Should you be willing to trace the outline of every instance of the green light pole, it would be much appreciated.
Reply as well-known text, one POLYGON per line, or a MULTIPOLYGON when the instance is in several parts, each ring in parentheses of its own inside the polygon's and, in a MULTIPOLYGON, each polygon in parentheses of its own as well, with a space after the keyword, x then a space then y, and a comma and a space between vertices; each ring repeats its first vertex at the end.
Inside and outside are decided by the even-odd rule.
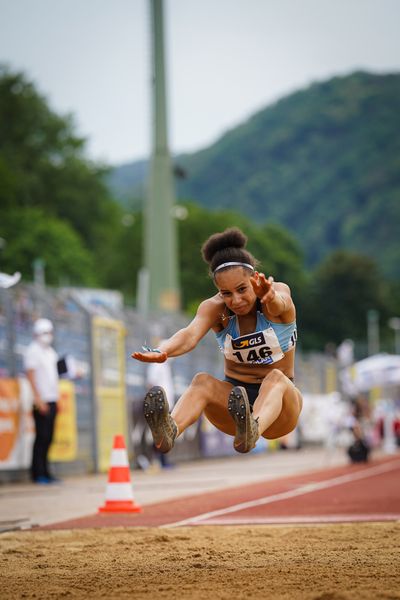
POLYGON ((152 46, 153 53, 152 60, 153 75, 152 106, 153 128, 152 152, 145 210, 145 238, 144 242, 145 264, 148 279, 147 288, 147 308, 151 311, 162 311, 177 312, 180 307, 180 295, 178 279, 176 224, 173 214, 175 198, 172 163, 168 147, 167 132, 166 87, 164 61, 164 47, 163 14, 162 0, 151 0, 152 46))
POLYGON ((379 323, 379 311, 371 309, 367 311, 367 326, 368 348, 368 355, 371 356, 379 353, 380 349, 379 323))

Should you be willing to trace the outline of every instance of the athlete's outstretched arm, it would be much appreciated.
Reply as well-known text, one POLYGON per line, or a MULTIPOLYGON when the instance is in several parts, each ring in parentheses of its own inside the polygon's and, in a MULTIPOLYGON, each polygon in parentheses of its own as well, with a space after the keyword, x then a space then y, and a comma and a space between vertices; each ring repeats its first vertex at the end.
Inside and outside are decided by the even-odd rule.
POLYGON ((199 342, 206 334, 214 324, 216 320, 216 312, 213 303, 209 300, 204 300, 199 307, 196 315, 189 325, 181 329, 168 339, 163 341, 160 345, 157 351, 134 352, 131 357, 144 362, 164 362, 169 357, 175 357, 189 352, 194 349, 199 342))
POLYGON ((279 316, 290 311, 292 312, 295 310, 289 287, 285 284, 281 282, 275 282, 273 277, 269 275, 268 280, 263 273, 256 272, 254 276, 249 279, 257 296, 266 307, 269 313, 274 316, 279 316))

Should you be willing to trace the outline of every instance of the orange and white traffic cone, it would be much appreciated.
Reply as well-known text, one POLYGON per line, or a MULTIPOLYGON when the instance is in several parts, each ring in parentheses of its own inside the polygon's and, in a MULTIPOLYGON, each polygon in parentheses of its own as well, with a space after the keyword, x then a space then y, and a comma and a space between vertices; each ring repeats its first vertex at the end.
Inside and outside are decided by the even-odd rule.
POLYGON ((113 449, 112 449, 105 503, 98 510, 99 512, 120 513, 141 512, 141 507, 134 502, 133 492, 131 482, 128 458, 123 435, 116 435, 114 438, 113 449))

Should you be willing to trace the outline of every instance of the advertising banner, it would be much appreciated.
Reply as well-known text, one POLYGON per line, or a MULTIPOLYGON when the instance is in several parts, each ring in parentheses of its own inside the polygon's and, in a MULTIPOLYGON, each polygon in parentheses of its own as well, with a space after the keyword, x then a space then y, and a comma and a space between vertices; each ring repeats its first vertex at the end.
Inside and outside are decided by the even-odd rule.
MULTIPOLYGON (((18 379, 0 379, 0 470, 10 470, 27 469, 31 466, 32 450, 35 434, 35 428, 32 413, 32 391, 29 383, 25 377, 18 379)), ((60 394, 53 441, 48 458, 52 461, 72 461, 76 459, 77 453, 77 426, 74 384, 67 380, 61 380, 59 386, 60 394)))
POLYGON ((97 428, 98 468, 102 473, 108 470, 114 436, 120 434, 126 436, 127 426, 126 392, 125 383, 125 329, 122 322, 95 316, 92 321, 93 335, 94 380, 97 423, 97 428))
POLYGON ((34 425, 31 412, 32 406, 30 388, 26 379, 17 379, 5 378, 0 380, 0 470, 27 469, 30 465, 33 441, 34 437, 34 425))
POLYGON ((57 415, 55 423, 55 428, 53 440, 49 452, 49 460, 56 462, 65 462, 77 460, 77 425, 76 410, 75 391, 74 384, 68 380, 60 380, 59 388, 60 392, 57 410, 57 415))

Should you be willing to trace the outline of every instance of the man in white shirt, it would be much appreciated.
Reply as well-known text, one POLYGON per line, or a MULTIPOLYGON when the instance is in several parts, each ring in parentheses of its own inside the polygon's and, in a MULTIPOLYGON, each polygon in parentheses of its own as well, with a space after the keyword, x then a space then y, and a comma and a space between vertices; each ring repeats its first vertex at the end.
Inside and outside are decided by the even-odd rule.
POLYGON ((42 318, 35 321, 33 328, 34 339, 28 347, 25 356, 25 371, 33 392, 33 411, 36 433, 33 449, 31 475, 33 482, 41 484, 48 484, 57 481, 49 472, 47 455, 52 441, 57 410, 59 376, 57 367, 58 355, 52 346, 53 336, 53 325, 49 319, 42 318))

